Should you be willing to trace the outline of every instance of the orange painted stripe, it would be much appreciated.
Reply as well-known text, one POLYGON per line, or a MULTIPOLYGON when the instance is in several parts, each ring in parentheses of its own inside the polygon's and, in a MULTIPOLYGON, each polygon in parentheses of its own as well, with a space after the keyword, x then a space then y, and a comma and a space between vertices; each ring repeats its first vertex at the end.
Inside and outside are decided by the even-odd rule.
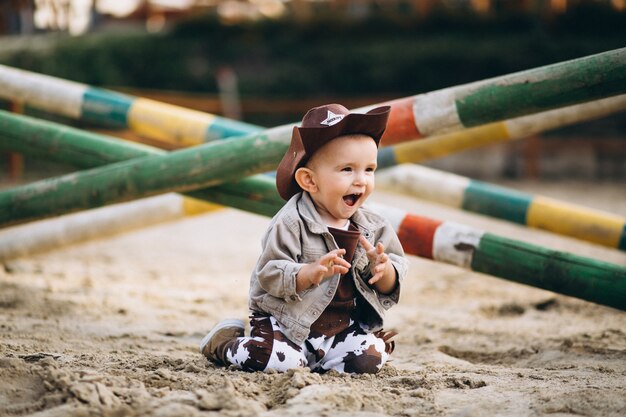
POLYGON ((421 135, 416 126, 413 110, 413 104, 414 98, 410 97, 391 101, 384 103, 380 105, 390 105, 391 109, 386 131, 382 137, 381 142, 382 146, 389 146, 398 143, 419 138, 421 135))
POLYGON ((425 217, 409 214, 407 214, 400 225, 399 230, 397 234, 404 249, 407 254, 433 259, 433 243, 434 235, 436 230, 442 222, 442 221, 432 219, 425 217))

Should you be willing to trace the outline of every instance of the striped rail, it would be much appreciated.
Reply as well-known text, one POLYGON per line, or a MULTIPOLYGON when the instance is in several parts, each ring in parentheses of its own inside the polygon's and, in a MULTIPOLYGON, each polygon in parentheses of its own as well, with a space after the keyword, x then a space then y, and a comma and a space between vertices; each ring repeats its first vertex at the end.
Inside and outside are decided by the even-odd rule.
POLYGON ((379 149, 379 169, 409 162, 420 162, 430 160, 452 154, 461 151, 491 144, 528 137, 545 131, 599 118, 626 111, 626 93, 612 97, 593 101, 492 123, 443 134, 438 134, 419 140, 408 141, 379 149))
POLYGON ((626 219, 623 217, 542 196, 536 196, 464 177, 416 165, 403 165, 381 171, 377 174, 377 184, 385 188, 468 211, 482 214, 534 228, 541 229, 610 247, 626 250, 626 219))
MULTIPOLYGON (((388 145, 418 138, 453 131, 626 93, 626 48, 615 50, 490 79, 382 103, 392 106, 388 128, 383 137, 383 143, 388 145)), ((185 145, 195 145, 219 138, 256 132, 257 127, 146 99, 137 98, 73 82, 0 65, 0 98, 17 101, 53 113, 77 119, 129 128, 139 134, 153 139, 185 145)), ((381 104, 356 109, 361 112, 381 104)))
POLYGON ((123 233, 181 219, 187 217, 221 209, 222 206, 193 198, 187 197, 172 193, 167 193, 149 198, 123 203, 59 217, 30 223, 0 230, 0 261, 31 255, 73 244, 84 242, 98 238, 110 237, 123 233))
POLYGON ((143 98, 139 98, 71 81, 0 65, 0 98, 18 102, 54 114, 106 126, 129 129, 140 135, 159 141, 185 146, 196 145, 230 136, 237 136, 259 131, 258 127, 241 122, 235 121, 206 113, 143 98))
MULTIPOLYGON (((390 116, 390 128, 383 138, 388 145, 412 139, 457 131, 466 128, 483 125, 496 121, 509 119, 626 93, 626 47, 611 51, 476 82, 435 91, 389 102, 394 110, 390 116)), ((367 106, 361 110, 367 110, 373 106, 367 106)))
MULTIPOLYGON (((392 222, 407 253, 467 268, 502 278, 617 308, 626 310, 626 267, 548 249, 498 236, 452 222, 444 222, 415 215, 384 206, 377 206, 377 210, 392 222)), ((284 203, 277 193, 273 179, 263 175, 257 175, 238 182, 188 193, 193 197, 269 216, 273 215, 284 203)), ((121 151, 116 154, 130 156, 134 152, 138 162, 148 159, 157 159, 164 151, 113 140, 105 140, 112 149, 117 145, 121 151), (152 152, 153 157, 147 156, 152 152)), ((84 172, 97 180, 101 179, 99 168, 84 172)), ((56 180, 42 182, 41 187, 54 188, 56 180)), ((102 164, 111 163, 110 159, 103 157, 102 164)), ((121 163, 117 163, 104 168, 109 169, 121 163)), ((90 148, 98 148, 99 144, 94 143, 90 148)), ((90 139, 99 140, 94 134, 90 139)), ((35 183, 34 191, 39 189, 35 183)), ((134 171, 124 170, 130 174, 134 171)))

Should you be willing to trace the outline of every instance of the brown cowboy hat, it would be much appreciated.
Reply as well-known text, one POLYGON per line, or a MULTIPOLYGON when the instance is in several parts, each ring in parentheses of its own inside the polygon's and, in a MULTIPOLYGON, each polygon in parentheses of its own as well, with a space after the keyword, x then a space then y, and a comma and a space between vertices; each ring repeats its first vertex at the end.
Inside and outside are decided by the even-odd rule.
POLYGON ((364 114, 356 113, 350 113, 348 109, 339 104, 328 104, 311 109, 305 114, 300 127, 294 126, 290 146, 279 165, 276 174, 276 183, 279 194, 283 199, 287 200, 302 190, 295 180, 295 172, 304 165, 319 148, 331 140, 337 137, 350 134, 362 134, 372 137, 378 146, 381 137, 385 131, 390 110, 390 106, 377 107, 364 114))

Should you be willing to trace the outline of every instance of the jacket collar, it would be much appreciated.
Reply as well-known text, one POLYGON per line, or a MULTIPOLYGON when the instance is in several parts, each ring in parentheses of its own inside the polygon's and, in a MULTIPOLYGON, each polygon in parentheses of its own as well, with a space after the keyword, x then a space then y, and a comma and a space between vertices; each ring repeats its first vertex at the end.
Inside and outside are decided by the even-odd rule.
MULTIPOLYGON (((328 228, 317 211, 310 195, 306 192, 300 192, 297 198, 297 209, 308 228, 313 233, 320 234, 328 232, 328 228)), ((366 232, 370 233, 384 226, 383 220, 380 216, 362 206, 351 218, 351 219, 362 233, 366 232)))

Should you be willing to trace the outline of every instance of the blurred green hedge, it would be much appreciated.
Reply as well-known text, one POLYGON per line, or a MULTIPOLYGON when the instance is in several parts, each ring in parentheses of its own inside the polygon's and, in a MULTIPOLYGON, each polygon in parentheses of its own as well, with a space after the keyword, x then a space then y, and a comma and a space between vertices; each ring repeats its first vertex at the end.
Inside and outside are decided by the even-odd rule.
MULTIPOLYGON (((211 93, 217 93, 216 74, 224 65, 234 69, 238 76, 240 94, 244 97, 289 98, 340 97, 402 97, 506 74, 626 46, 626 13, 617 13, 606 8, 587 6, 569 9, 566 14, 551 18, 516 13, 482 16, 456 12, 436 13, 424 19, 402 14, 378 14, 369 19, 349 20, 318 14, 314 20, 299 22, 286 20, 223 26, 214 16, 197 16, 182 22, 167 32, 156 35, 140 32, 101 32, 75 38, 58 35, 46 35, 46 47, 26 47, 8 52, 0 46, 0 62, 16 67, 102 87, 125 87, 211 93)), ((291 114, 285 122, 275 115, 268 118, 248 121, 268 125, 291 121, 291 114)))

